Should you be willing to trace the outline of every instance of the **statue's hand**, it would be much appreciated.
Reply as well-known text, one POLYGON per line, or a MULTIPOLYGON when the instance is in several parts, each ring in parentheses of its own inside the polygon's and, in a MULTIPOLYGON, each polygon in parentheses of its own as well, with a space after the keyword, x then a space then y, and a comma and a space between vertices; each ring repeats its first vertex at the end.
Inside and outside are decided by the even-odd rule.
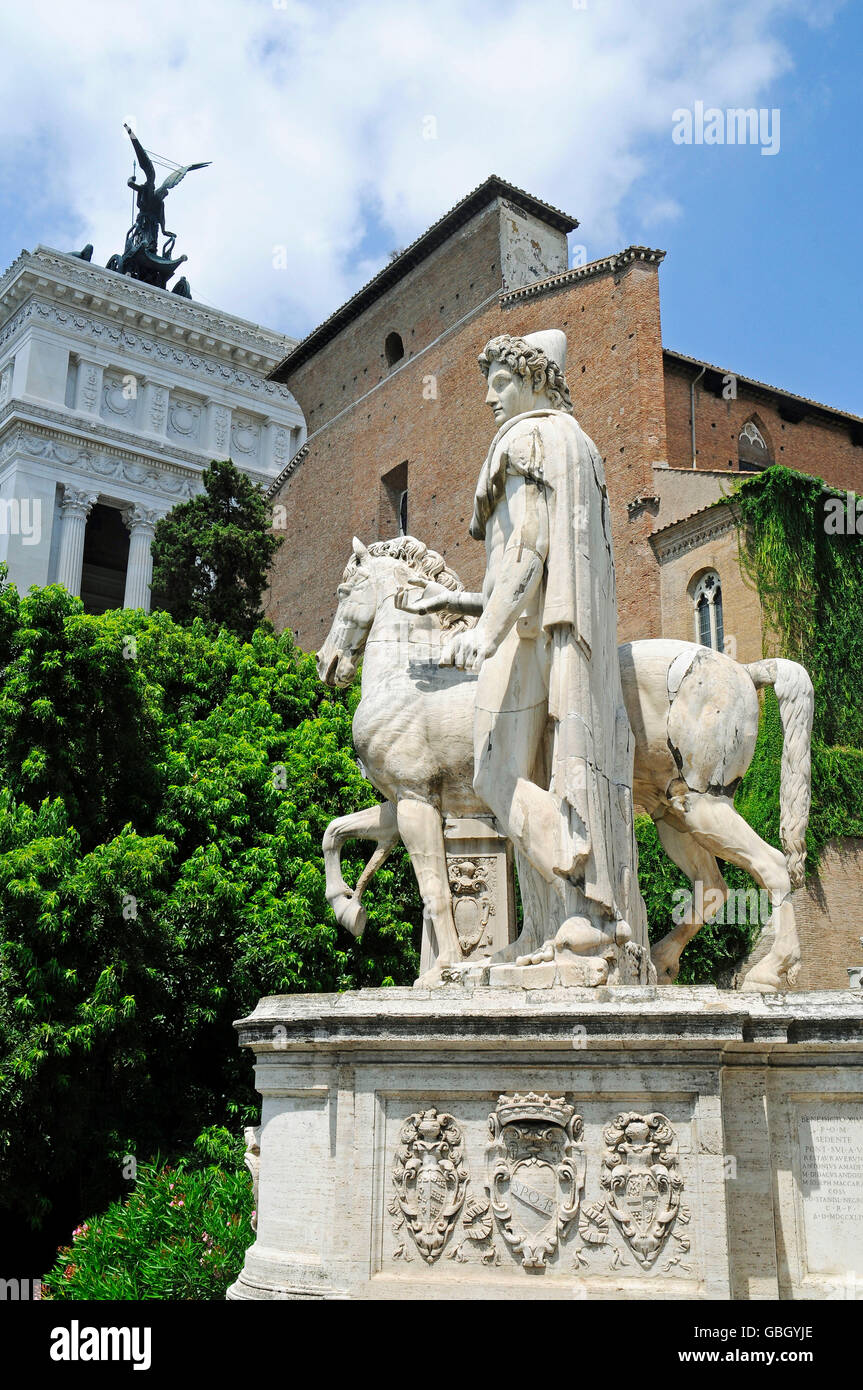
POLYGON ((451 666, 468 671, 478 671, 484 660, 494 654, 494 647, 479 627, 457 633, 444 644, 438 666, 451 666))
POLYGON ((409 587, 400 588, 395 594, 395 606, 398 610, 415 614, 426 614, 445 610, 453 600, 453 591, 427 578, 418 576, 409 587), (411 590, 417 586, 422 587, 423 591, 421 595, 411 598, 411 590))

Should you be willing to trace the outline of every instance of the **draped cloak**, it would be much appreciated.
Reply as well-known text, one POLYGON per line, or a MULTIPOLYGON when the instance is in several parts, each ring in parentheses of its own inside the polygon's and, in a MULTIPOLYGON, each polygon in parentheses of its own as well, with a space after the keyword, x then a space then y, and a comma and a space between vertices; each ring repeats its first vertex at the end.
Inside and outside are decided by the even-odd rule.
POLYGON ((479 476, 470 535, 484 540, 487 523, 504 493, 507 475, 520 475, 545 493, 549 524, 548 549, 539 599, 540 623, 549 640, 549 712, 552 734, 550 780, 545 783, 560 805, 559 836, 554 859, 556 871, 568 879, 582 879, 575 856, 583 856, 583 891, 603 916, 627 920, 635 943, 647 945, 646 916, 638 885, 632 795, 634 741, 622 695, 617 648, 617 608, 609 506, 601 455, 571 414, 549 409, 522 413, 506 423, 497 431, 479 476))

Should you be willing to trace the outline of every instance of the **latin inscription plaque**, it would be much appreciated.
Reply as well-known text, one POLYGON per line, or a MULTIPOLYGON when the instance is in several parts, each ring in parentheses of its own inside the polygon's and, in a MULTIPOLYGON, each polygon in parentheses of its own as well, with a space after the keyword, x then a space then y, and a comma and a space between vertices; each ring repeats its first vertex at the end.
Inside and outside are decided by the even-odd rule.
POLYGON ((801 1191, 807 1266, 810 1274, 863 1274, 863 1106, 849 1102, 822 1103, 800 1110, 798 1123, 801 1191))

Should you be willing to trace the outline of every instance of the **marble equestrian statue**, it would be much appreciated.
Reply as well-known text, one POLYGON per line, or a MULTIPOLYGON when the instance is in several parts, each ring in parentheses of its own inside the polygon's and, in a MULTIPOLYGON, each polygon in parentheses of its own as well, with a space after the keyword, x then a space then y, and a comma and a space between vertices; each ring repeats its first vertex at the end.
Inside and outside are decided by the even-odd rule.
MULTIPOLYGON (((606 977, 607 962, 645 939, 632 827, 632 796, 655 820, 664 847, 691 879, 717 891, 695 896, 717 913, 727 892, 716 857, 740 864, 771 894, 775 913, 764 935, 771 945, 744 981, 744 989, 776 989, 791 981, 800 958, 790 892, 802 879, 808 811, 812 687, 802 667, 777 659, 741 666, 724 655, 685 641, 642 641, 616 649, 613 573, 606 497, 598 454, 571 418, 562 368, 566 339, 559 333, 492 340, 480 357, 499 429, 480 477, 473 530, 485 533, 489 563, 482 595, 468 595, 440 557, 410 537, 354 548, 339 590, 338 610, 317 662, 323 680, 349 683, 363 654, 362 697, 353 723, 356 752, 386 803, 333 822, 324 837, 328 896, 341 923, 359 935, 365 922, 360 897, 367 881, 400 836, 410 853, 437 948, 436 972, 461 960, 448 886, 441 817, 492 811, 515 845, 525 911, 525 930, 502 956, 527 965, 552 959, 595 963, 597 984, 606 977), (733 809, 733 792, 752 760, 758 723, 757 686, 775 685, 785 732, 781 794, 784 856, 761 840, 733 809), (377 848, 354 891, 345 885, 338 862, 341 843, 355 837, 376 839, 377 848), (549 557, 558 542, 583 591, 573 595, 549 557), (601 690, 592 685, 589 661, 608 654, 601 690)), ((678 925, 653 951, 660 981, 676 977, 681 951, 711 912, 678 925)))
POLYGON ((609 509, 601 456, 574 419, 565 373, 566 337, 555 329, 518 339, 505 334, 489 341, 478 359, 488 384, 486 400, 498 425, 476 486, 471 535, 486 544, 486 572, 481 594, 426 593, 417 600, 401 594, 399 604, 429 609, 439 603, 478 616, 475 626, 451 636, 440 662, 478 673, 474 723, 474 787, 515 849, 527 889, 545 924, 543 940, 531 951, 523 940, 505 951, 519 966, 582 957, 604 958, 611 945, 647 950, 646 916, 638 886, 632 791, 633 742, 623 699, 616 650, 617 611, 609 509))

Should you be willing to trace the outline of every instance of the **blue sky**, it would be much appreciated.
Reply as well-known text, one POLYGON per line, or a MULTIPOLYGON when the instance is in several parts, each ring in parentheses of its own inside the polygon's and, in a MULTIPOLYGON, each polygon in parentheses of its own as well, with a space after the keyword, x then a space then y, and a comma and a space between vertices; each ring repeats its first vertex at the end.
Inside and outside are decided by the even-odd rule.
MULTIPOLYGON (((654 173, 680 205, 681 215, 647 239, 668 251, 661 273, 664 345, 863 416, 863 301, 858 251, 863 215, 861 172, 863 104, 859 67, 863 48, 863 5, 852 3, 839 10, 832 24, 817 30, 795 20, 781 26, 795 67, 771 85, 766 104, 781 109, 781 151, 775 156, 762 156, 755 147, 656 146, 654 173)), ((638 191, 624 201, 620 222, 639 239, 638 191)))
POLYGON ((636 0, 547 0, 545 5, 503 0, 493 8, 451 0, 353 0, 348 6, 329 0, 156 0, 118 15, 113 0, 82 0, 74 7, 35 0, 0 17, 0 41, 7 56, 0 74, 0 263, 41 242, 72 250, 92 240, 99 263, 121 248, 129 217, 130 150, 121 123, 131 117, 145 145, 182 163, 211 158, 212 168, 192 175, 169 197, 168 216, 197 298, 300 337, 374 274, 394 247, 403 246, 493 171, 580 218, 574 237, 592 259, 634 242, 668 250, 661 277, 665 345, 863 415, 858 346, 860 301, 857 247, 861 222, 859 54, 863 51, 863 6, 851 0, 636 0), (700 101, 707 106, 780 108, 780 150, 772 157, 751 146, 676 145, 671 138, 673 111, 700 101))

